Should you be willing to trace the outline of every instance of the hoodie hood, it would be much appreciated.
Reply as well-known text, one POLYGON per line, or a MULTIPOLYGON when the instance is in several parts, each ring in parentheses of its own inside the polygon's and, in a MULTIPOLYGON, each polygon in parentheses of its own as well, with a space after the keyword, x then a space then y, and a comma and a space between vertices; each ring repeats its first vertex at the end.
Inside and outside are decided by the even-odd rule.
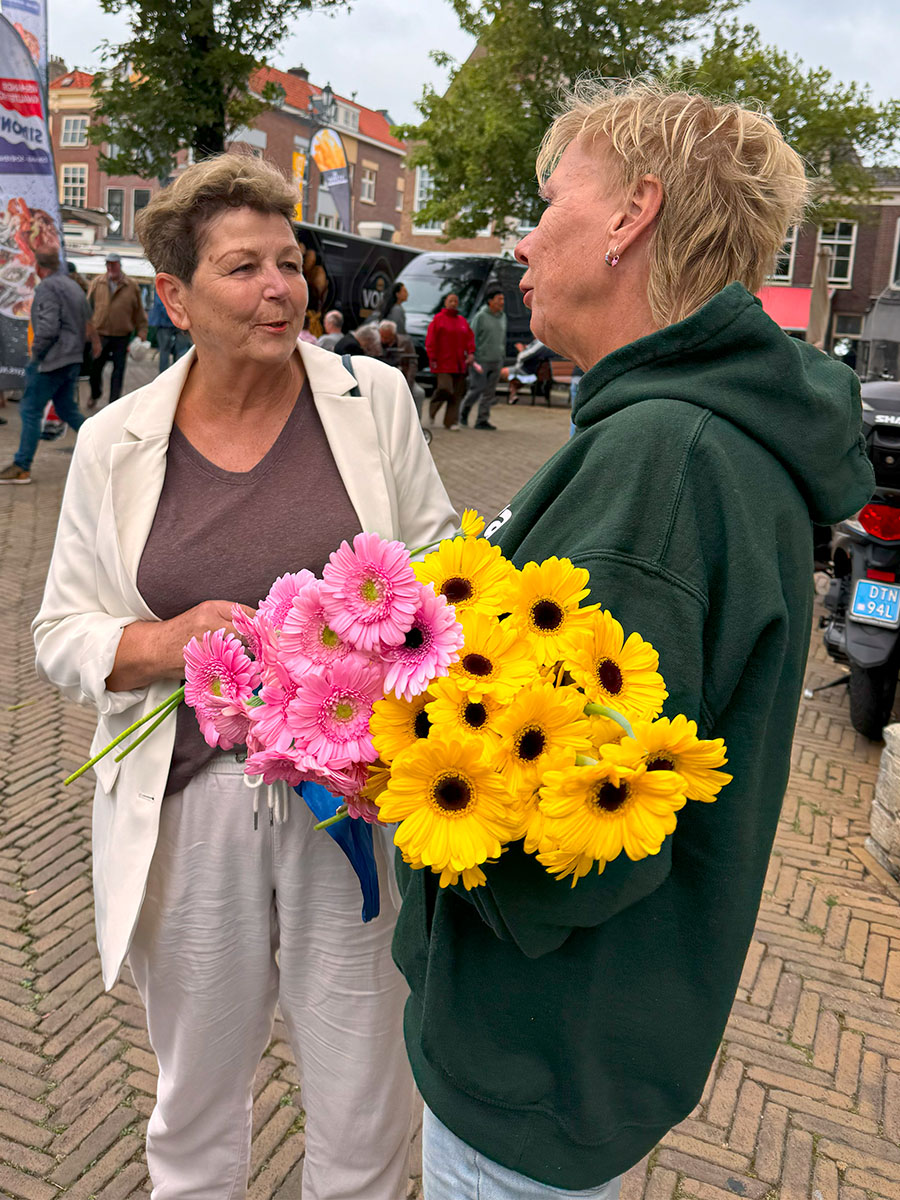
POLYGON ((739 283, 730 284, 690 317, 612 352, 590 369, 579 383, 573 417, 580 430, 632 404, 649 399, 672 398, 697 405, 732 423, 772 453, 787 469, 806 502, 812 521, 829 525, 857 511, 873 495, 874 479, 861 430, 862 410, 858 377, 852 370, 804 342, 787 336, 764 312, 761 303, 739 283))

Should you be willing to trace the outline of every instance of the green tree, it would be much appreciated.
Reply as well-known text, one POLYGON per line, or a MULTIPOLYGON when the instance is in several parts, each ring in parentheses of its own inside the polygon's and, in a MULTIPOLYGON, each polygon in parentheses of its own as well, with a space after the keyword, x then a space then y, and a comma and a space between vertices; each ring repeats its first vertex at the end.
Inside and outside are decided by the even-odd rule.
POLYGON ((183 147, 191 147, 198 158, 222 151, 229 133, 253 120, 281 97, 277 85, 267 83, 259 96, 249 94, 247 83, 254 69, 263 64, 287 34, 290 20, 305 10, 340 8, 347 0, 165 0, 99 0, 106 13, 129 12, 129 36, 121 44, 102 43, 103 69, 97 73, 93 89, 98 102, 91 138, 95 143, 112 143, 113 153, 102 158, 102 169, 113 173, 165 178, 171 173, 174 156, 183 147))
POLYGON ((399 127, 399 135, 416 144, 410 162, 427 165, 434 180, 434 193, 422 217, 444 223, 447 237, 472 235, 491 221, 499 228, 512 219, 535 220, 541 210, 534 173, 535 153, 556 108, 560 89, 586 73, 615 78, 651 73, 692 84, 713 95, 760 101, 781 122, 787 136, 809 162, 811 174, 822 173, 849 202, 866 198, 874 188, 872 161, 893 149, 900 121, 897 104, 873 105, 865 88, 834 83, 827 71, 805 71, 797 61, 763 44, 753 28, 736 24, 731 15, 744 0, 611 0, 598 4, 596 0, 450 0, 464 29, 478 38, 477 48, 466 63, 455 65, 444 55, 434 54, 435 61, 452 67, 449 86, 442 96, 429 87, 418 104, 422 122, 399 127))

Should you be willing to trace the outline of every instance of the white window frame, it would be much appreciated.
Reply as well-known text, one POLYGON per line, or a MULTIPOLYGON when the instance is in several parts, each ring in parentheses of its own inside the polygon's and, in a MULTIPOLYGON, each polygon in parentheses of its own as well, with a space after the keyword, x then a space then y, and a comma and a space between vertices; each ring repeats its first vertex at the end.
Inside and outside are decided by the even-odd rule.
POLYGON ((832 253, 827 280, 829 285, 836 288, 843 288, 850 289, 852 285, 858 229, 858 222, 836 219, 833 223, 835 227, 835 236, 823 236, 823 227, 819 225, 817 240, 817 254, 822 245, 834 247, 840 245, 850 245, 850 250, 847 279, 836 277, 833 272, 834 258, 834 253, 832 253), (853 229, 850 238, 837 238, 837 227, 842 224, 850 225, 853 229))
POLYGON ((404 209, 405 197, 405 189, 401 187, 398 180, 395 190, 395 212, 402 213, 404 209))
POLYGON ((123 239, 126 225, 127 190, 123 187, 107 187, 105 191, 105 210, 108 214, 111 210, 110 209, 109 197, 111 192, 116 191, 122 193, 121 216, 120 225, 118 230, 111 236, 123 239))
POLYGON ((85 115, 63 115, 60 139, 60 147, 79 148, 84 147, 88 144, 87 131, 91 119, 85 115))
POLYGON ((87 208, 87 204, 89 177, 89 163, 66 163, 60 165, 59 190, 60 202, 71 207, 87 208), (81 180, 76 182, 70 175, 74 172, 83 172, 81 180), (83 193, 80 201, 74 198, 76 188, 83 193), (67 180, 67 172, 70 176, 67 180))
POLYGON ((787 256, 787 273, 783 275, 772 273, 765 278, 765 285, 786 286, 792 286, 799 229, 797 225, 791 225, 782 248, 776 256, 776 262, 787 256), (784 246, 789 244, 789 249, 786 256, 784 246))
POLYGON ((358 131, 359 127, 359 111, 356 109, 342 103, 337 103, 336 124, 351 131, 358 131))
POLYGON ((364 167, 361 170, 360 181, 360 202, 374 205, 376 202, 376 191, 378 172, 370 168, 364 167))
POLYGON ((896 221, 891 261, 891 277, 889 278, 888 285, 892 290, 900 290, 900 216, 896 221))
POLYGON ((415 187, 412 230, 413 234, 440 234, 444 231, 441 223, 427 225, 423 225, 416 222, 415 217, 418 212, 430 198, 433 190, 433 184, 429 169, 424 166, 417 166, 415 170, 415 187))

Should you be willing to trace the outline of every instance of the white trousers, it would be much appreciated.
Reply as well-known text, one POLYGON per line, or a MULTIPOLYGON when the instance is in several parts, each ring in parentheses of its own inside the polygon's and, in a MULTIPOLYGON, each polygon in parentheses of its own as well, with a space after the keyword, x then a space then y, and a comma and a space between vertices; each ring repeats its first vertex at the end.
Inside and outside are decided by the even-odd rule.
POLYGON ((383 914, 363 925, 359 883, 344 854, 325 832, 316 832, 306 803, 292 795, 287 821, 270 826, 262 788, 259 830, 252 829, 252 794, 233 755, 221 755, 162 807, 159 835, 129 962, 148 1015, 150 1041, 160 1064, 157 1103, 149 1122, 147 1148, 153 1200, 242 1200, 246 1193, 250 1154, 253 1076, 271 1035, 276 1001, 280 1006, 301 1074, 306 1143, 302 1200, 401 1200, 407 1193, 409 1139, 414 1089, 403 1043, 402 1015, 407 989, 389 954, 395 914, 387 892, 387 863, 376 836, 383 914))

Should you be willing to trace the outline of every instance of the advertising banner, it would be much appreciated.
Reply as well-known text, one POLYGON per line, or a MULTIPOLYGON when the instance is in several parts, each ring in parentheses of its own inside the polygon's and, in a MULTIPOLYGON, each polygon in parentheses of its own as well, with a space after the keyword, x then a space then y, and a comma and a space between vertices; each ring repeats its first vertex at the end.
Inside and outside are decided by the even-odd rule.
POLYGON ((303 206, 307 156, 304 152, 295 151, 292 157, 292 172, 298 195, 297 204, 295 210, 295 219, 301 222, 304 218, 303 206))
POLYGON ((43 92, 34 60, 20 36, 6 18, 0 16, 0 389, 22 388, 27 354, 27 332, 34 290, 37 283, 35 252, 62 249, 57 188, 43 92))
POLYGON ((351 194, 348 164, 340 134, 333 129, 325 128, 317 132, 311 140, 310 153, 322 176, 322 181, 328 189, 335 203, 344 229, 352 233, 351 218, 351 194))
POLYGON ((46 0, 2 0, 0 10, 22 39, 38 69, 41 86, 47 88, 47 7, 46 0))

